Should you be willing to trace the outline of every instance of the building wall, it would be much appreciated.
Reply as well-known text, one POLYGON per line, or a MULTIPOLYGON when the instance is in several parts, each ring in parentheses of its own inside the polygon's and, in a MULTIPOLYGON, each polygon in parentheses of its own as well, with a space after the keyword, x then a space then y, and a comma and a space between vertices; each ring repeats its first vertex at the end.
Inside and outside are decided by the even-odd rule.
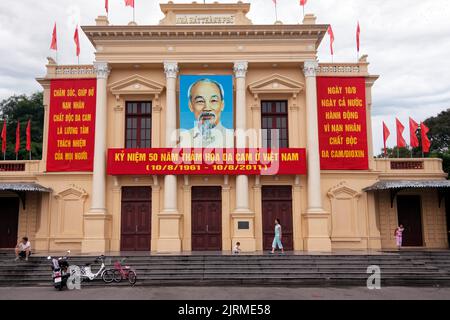
MULTIPOLYGON (((436 249, 448 249, 447 226, 445 212, 445 205, 443 201, 441 208, 439 208, 437 191, 423 190, 417 191, 402 191, 397 195, 420 195, 422 204, 422 220, 424 247, 436 249)), ((393 207, 391 208, 390 192, 386 191, 379 193, 378 200, 378 212, 380 221, 382 246, 385 249, 396 249, 396 241, 394 235, 394 231, 398 225, 397 203, 394 199, 393 207)))

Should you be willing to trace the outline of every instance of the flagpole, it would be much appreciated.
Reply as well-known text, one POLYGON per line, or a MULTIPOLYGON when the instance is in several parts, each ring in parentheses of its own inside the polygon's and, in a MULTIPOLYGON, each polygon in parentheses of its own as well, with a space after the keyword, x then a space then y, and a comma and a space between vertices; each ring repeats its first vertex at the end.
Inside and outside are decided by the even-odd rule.
POLYGON ((276 19, 276 23, 278 21, 277 10, 277 5, 275 2, 275 7, 276 19))

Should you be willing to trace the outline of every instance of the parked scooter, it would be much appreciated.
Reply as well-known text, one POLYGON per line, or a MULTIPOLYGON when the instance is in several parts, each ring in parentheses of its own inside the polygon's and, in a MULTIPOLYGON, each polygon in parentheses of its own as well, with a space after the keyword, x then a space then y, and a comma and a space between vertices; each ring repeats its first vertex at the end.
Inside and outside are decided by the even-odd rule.
MULTIPOLYGON (((51 262, 52 275, 53 283, 55 288, 61 291, 64 287, 67 287, 67 280, 70 276, 70 273, 68 272, 69 264, 67 260, 68 258, 67 256, 59 257, 59 258, 48 256, 47 259, 52 261, 51 262)), ((68 256, 70 254, 70 250, 68 250, 67 252, 68 256)))

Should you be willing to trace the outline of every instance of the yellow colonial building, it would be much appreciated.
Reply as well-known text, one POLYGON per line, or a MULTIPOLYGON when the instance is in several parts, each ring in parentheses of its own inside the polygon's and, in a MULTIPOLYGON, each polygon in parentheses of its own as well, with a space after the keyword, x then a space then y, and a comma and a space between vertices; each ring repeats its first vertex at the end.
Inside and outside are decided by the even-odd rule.
MULTIPOLYGON (((287 250, 328 252, 340 249, 369 250, 396 249, 394 230, 400 224, 405 225, 404 246, 424 248, 448 248, 448 225, 444 200, 449 186, 440 159, 374 159, 371 124, 372 104, 371 90, 379 77, 369 73, 367 55, 355 63, 318 63, 317 50, 329 26, 316 24, 316 17, 308 13, 301 24, 254 25, 247 15, 251 5, 240 2, 233 4, 175 4, 170 2, 160 6, 165 18, 157 25, 111 26, 105 16, 98 17, 96 25, 81 27, 95 48, 96 60, 92 65, 59 65, 49 57, 46 75, 37 79, 44 89, 45 120, 44 125, 43 159, 39 161, 0 161, 0 194, 1 248, 14 246, 18 238, 27 235, 38 251, 72 250, 87 253, 117 251, 187 252, 192 251, 230 251, 238 240, 245 252, 254 252, 271 249, 275 217, 281 219, 284 246, 287 250), (222 108, 222 124, 230 130, 257 132, 254 141, 236 135, 235 147, 260 147, 269 141, 260 130, 277 129, 280 147, 306 150, 306 172, 299 174, 180 174, 174 170, 173 174, 142 173, 131 169, 124 174, 112 174, 109 170, 110 150, 176 148, 177 129, 181 128, 187 112, 199 104, 219 103, 228 98, 222 108), (320 91, 318 79, 363 79, 364 103, 359 110, 364 110, 364 123, 356 126, 366 141, 362 157, 367 160, 366 167, 332 170, 320 167, 325 155, 321 144, 320 91), (52 111, 55 94, 52 85, 57 80, 78 80, 95 79, 95 135, 85 143, 92 144, 92 171, 49 170, 49 163, 55 160, 49 146, 53 143, 52 125, 57 119, 52 111), (220 92, 204 100, 195 83, 185 83, 190 76, 197 77, 220 92), (230 86, 202 80, 213 77, 231 79, 230 86)), ((203 119, 219 117, 211 110, 203 119)))

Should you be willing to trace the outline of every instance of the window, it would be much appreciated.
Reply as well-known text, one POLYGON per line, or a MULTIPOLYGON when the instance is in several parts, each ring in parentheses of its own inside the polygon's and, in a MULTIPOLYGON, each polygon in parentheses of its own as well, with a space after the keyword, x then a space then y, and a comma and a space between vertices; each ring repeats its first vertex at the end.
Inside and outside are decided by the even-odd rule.
POLYGON ((288 112, 287 101, 262 101, 262 125, 263 133, 262 131, 263 147, 266 148, 288 148, 288 112), (274 139, 278 140, 278 144, 274 140, 274 139))
POLYGON ((151 130, 152 132, 151 123, 151 112, 152 106, 151 102, 126 102, 126 135, 125 139, 126 143, 126 148, 151 148, 151 130))

